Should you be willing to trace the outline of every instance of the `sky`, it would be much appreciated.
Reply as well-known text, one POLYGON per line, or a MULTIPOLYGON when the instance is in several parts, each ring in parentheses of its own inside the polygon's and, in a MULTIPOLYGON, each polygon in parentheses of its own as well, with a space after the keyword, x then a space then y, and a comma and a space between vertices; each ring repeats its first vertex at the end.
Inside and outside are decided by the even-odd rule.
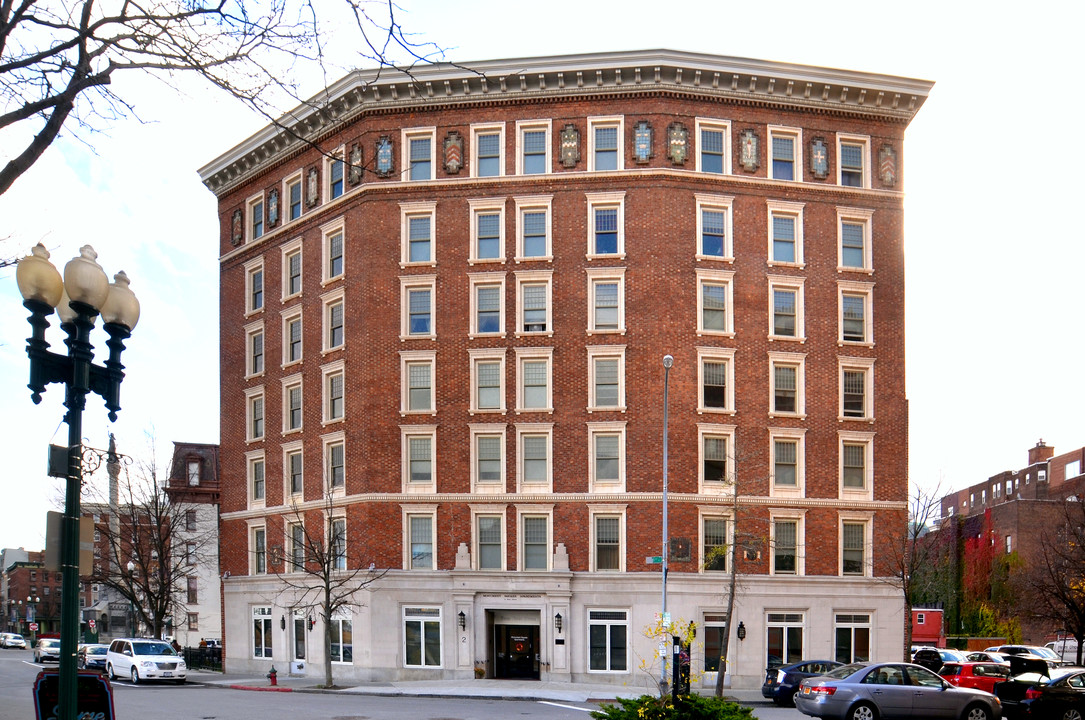
MULTIPOLYGON (((400 0, 398 21, 420 41, 436 42, 454 62, 576 53, 662 48, 905 76, 937 83, 906 133, 902 164, 904 181, 910 472, 912 485, 942 494, 1027 465, 1027 449, 1042 439, 1059 453, 1085 445, 1080 412, 1085 395, 1079 364, 1085 353, 1079 274, 1085 262, 1081 223, 1069 221, 1083 193, 1082 175, 1051 133, 1085 116, 1085 101, 1071 84, 1081 68, 1079 31, 1085 22, 1085 4, 1061 2, 898 2, 689 0, 670 9, 656 2, 580 2, 573 11, 553 9, 529 30, 507 0, 400 0)), ((118 120, 103 134, 64 135, 0 201, 0 256, 24 255, 37 241, 46 245, 59 269, 89 242, 108 275, 125 269, 143 312, 122 359, 127 368, 118 422, 110 424, 99 397, 89 397, 84 417, 84 444, 104 450, 113 431, 122 452, 166 466, 174 441, 218 442, 218 230, 215 196, 201 184, 196 170, 263 127, 261 119, 213 90, 186 81, 178 90, 139 75, 116 80, 114 89, 135 105, 142 121, 118 120)), ((0 456, 4 457, 0 500, 7 509, 0 530, 0 547, 43 548, 46 511, 59 508, 63 482, 45 475, 47 444, 66 444, 62 385, 50 386, 38 407, 30 399, 25 341, 30 331, 11 267, 0 274, 0 456)), ((329 57, 342 69, 373 66, 354 55, 342 30, 329 33, 329 57)), ((7 162, 22 138, 0 133, 0 160, 7 162)), ((98 328, 93 338, 100 363, 106 335, 98 328)), ((61 332, 54 326, 48 338, 61 350, 61 332)))

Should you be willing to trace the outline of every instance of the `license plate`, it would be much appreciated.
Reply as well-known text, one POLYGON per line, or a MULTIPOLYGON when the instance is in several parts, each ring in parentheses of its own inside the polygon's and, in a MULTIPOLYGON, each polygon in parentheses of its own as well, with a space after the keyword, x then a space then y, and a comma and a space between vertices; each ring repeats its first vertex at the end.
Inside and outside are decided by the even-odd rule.
POLYGON ((168 671, 164 672, 162 674, 163 677, 172 677, 173 675, 173 673, 168 671))

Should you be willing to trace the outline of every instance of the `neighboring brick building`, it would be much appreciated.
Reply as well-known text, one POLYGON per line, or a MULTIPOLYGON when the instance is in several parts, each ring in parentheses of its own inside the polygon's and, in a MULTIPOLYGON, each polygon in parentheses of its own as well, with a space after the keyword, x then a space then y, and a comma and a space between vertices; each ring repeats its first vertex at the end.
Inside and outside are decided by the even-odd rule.
POLYGON ((29 648, 33 639, 42 634, 59 632, 61 585, 61 573, 48 571, 44 567, 44 552, 26 551, 21 549, 13 550, 6 549, 4 555, 10 555, 10 562, 2 569, 4 594, 2 599, 5 631, 24 635, 29 648), (37 630, 31 630, 30 623, 37 623, 37 630))
POLYGON ((337 677, 371 680, 470 677, 477 665, 489 676, 652 684, 638 666, 655 651, 643 632, 660 610, 660 573, 645 557, 661 555, 663 355, 675 356, 669 376, 669 614, 698 625, 694 667, 713 671, 727 604, 727 547, 738 523, 740 587, 730 653, 733 686, 759 686, 766 661, 804 656, 901 658, 905 615, 878 548, 900 546, 908 498, 904 333, 903 142, 905 129, 932 87, 927 81, 663 50, 424 66, 411 73, 358 71, 331 86, 327 97, 253 136, 200 170, 220 204, 222 549, 227 664, 251 672, 306 656, 312 667, 323 659, 321 618, 307 631, 277 575, 289 572, 297 507, 307 527, 344 532, 346 567, 390 569, 332 628, 337 677))

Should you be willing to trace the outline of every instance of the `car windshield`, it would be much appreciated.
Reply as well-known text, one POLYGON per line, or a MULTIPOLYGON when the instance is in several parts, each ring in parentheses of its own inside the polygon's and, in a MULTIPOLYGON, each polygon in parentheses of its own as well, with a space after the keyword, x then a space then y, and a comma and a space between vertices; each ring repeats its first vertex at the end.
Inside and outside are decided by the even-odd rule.
POLYGON ((87 648, 86 653, 92 655, 105 655, 108 649, 105 645, 101 646, 87 648))
POLYGON ((1048 648, 1044 647, 1037 647, 1033 648, 1033 652, 1037 655, 1044 658, 1049 659, 1059 659, 1059 656, 1053 651, 1048 648))
POLYGON ((174 655, 175 653, 171 647, 166 643, 160 641, 155 643, 133 643, 134 651, 135 655, 151 655, 155 656, 168 655, 174 655))
POLYGON ((41 643, 43 648, 48 648, 55 647, 59 645, 59 641, 55 640, 43 640, 41 643))
POLYGON ((834 669, 824 674, 824 677, 827 677, 837 679, 843 679, 857 672, 865 667, 864 665, 856 664, 847 664, 834 669))

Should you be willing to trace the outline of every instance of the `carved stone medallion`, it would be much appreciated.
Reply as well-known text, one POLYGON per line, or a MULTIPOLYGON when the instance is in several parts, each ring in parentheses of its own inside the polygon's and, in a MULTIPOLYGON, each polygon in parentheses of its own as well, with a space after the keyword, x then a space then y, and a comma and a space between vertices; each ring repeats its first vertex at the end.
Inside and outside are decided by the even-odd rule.
POLYGON ((688 134, 688 130, 680 123, 674 123, 668 127, 667 136, 667 154, 673 164, 680 165, 684 164, 688 156, 688 147, 689 143, 688 134))
POLYGON ((578 129, 572 124, 566 124, 562 130, 560 136, 560 160, 563 167, 570 168, 575 167, 580 160, 580 134, 578 129))

